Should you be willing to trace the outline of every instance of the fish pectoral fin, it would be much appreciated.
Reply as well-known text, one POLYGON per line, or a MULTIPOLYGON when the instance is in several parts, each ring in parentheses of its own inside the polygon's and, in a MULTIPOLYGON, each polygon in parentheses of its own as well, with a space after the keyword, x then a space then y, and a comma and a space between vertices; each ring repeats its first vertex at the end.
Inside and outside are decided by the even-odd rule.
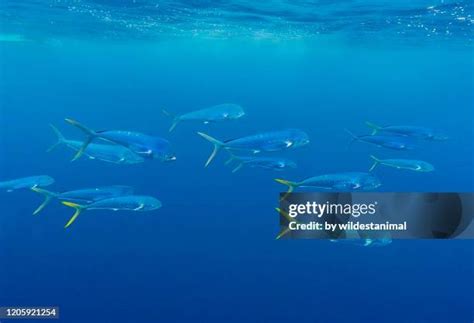
POLYGON ((288 140, 289 141, 285 141, 286 147, 287 148, 291 147, 293 144, 293 142, 288 140))
POLYGON ((143 209, 144 208, 144 204, 140 204, 138 207, 133 210, 134 211, 139 211, 143 209))

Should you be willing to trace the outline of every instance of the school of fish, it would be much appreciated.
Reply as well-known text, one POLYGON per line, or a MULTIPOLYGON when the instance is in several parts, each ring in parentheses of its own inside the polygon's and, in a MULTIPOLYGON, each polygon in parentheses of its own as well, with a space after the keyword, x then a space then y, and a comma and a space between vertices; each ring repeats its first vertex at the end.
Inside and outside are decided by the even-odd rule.
MULTIPOLYGON (((82 141, 66 139, 55 125, 50 125, 56 137, 56 142, 49 148, 48 153, 61 146, 67 147, 74 153, 72 161, 82 158, 117 164, 136 164, 152 160, 171 162, 177 159, 171 144, 166 138, 133 131, 117 129, 97 131, 71 118, 66 118, 65 121, 81 131, 85 137, 82 141)), ((65 226, 66 229, 73 224, 80 214, 87 211, 100 210, 143 212, 156 210, 162 207, 161 201, 151 196, 135 194, 132 187, 119 185, 100 187, 85 188, 61 192, 50 191, 44 188, 54 184, 55 180, 48 175, 39 175, 4 181, 0 182, 0 189, 9 192, 21 189, 29 189, 42 196, 44 200, 32 214, 37 215, 47 207, 53 200, 75 210, 65 226)), ((204 165, 208 167, 220 151, 226 152, 230 157, 225 164, 233 167, 232 172, 236 172, 244 167, 258 168, 276 171, 283 171, 298 167, 295 162, 286 158, 262 155, 303 147, 311 143, 308 134, 302 130, 294 128, 261 132, 226 140, 222 140, 203 132, 196 133, 212 145, 212 151, 204 165)), ((309 188, 328 191, 356 191, 377 189, 382 183, 373 173, 377 166, 382 166, 416 172, 432 172, 436 168, 427 161, 395 158, 383 159, 370 154, 372 165, 366 172, 354 171, 313 175, 301 180, 295 181, 277 178, 275 181, 288 187, 286 195, 298 188, 309 188)), ((445 135, 423 127, 397 125, 381 126, 370 122, 366 122, 372 133, 365 135, 357 135, 346 129, 351 138, 350 144, 358 142, 397 151, 414 150, 420 141, 440 141, 449 139, 445 135)), ((178 115, 163 109, 164 114, 172 119, 169 133, 181 122, 218 123, 230 120, 237 120, 247 115, 241 105, 230 103, 224 103, 178 115)), ((387 245, 389 240, 385 237, 383 241, 365 239, 361 245, 387 245)))

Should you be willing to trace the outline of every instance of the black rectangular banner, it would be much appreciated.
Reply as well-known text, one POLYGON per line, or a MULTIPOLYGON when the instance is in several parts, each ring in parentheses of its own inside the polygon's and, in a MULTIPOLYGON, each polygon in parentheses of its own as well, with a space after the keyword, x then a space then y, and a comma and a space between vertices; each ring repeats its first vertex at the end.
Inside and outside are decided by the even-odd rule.
POLYGON ((361 239, 367 244, 387 244, 393 239, 451 239, 474 238, 474 229, 471 223, 474 215, 474 193, 461 193, 361 192, 319 193, 281 193, 278 211, 280 215, 280 232, 277 238, 298 239, 329 239, 333 240, 346 239, 361 239))

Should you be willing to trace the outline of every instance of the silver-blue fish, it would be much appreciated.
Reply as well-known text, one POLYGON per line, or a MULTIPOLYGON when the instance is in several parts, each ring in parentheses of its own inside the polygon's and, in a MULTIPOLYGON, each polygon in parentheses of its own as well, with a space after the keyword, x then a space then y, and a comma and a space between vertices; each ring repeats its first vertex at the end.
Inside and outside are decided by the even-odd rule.
POLYGON ((360 172, 349 172, 345 173, 327 174, 308 178, 299 182, 295 182, 282 179, 275 179, 277 182, 288 186, 289 188, 287 193, 291 193, 296 187, 309 187, 321 189, 344 191, 371 190, 375 189, 381 185, 381 181, 372 174, 360 172))
POLYGON ((365 233, 362 234, 355 230, 344 230, 341 237, 337 239, 330 239, 331 242, 336 242, 339 244, 344 244, 360 246, 367 247, 379 247, 386 246, 392 243, 392 238, 390 232, 386 231, 381 231, 365 233))
POLYGON ((366 125, 372 129, 372 135, 379 133, 394 134, 392 135, 406 136, 420 139, 429 140, 447 140, 448 138, 447 136, 436 132, 430 128, 414 126, 380 126, 370 122, 366 122, 366 125))
POLYGON ((245 111, 241 106, 236 104, 227 103, 225 104, 221 104, 198 110, 183 114, 178 116, 174 116, 166 110, 162 111, 168 116, 173 116, 173 122, 169 130, 170 132, 176 127, 179 122, 184 121, 198 121, 206 123, 213 122, 217 122, 227 120, 233 120, 238 119, 245 115, 245 111))
POLYGON ((16 179, 0 182, 0 188, 8 191, 9 192, 19 189, 25 189, 23 188, 29 189, 37 187, 45 187, 50 185, 55 182, 53 178, 49 176, 45 175, 38 176, 34 176, 16 179))
POLYGON ((285 130, 270 132, 266 132, 231 140, 221 141, 199 131, 198 134, 213 144, 214 148, 205 165, 207 167, 214 158, 219 150, 223 149, 230 151, 243 151, 257 153, 264 151, 268 152, 277 151, 299 147, 309 144, 309 136, 304 132, 298 129, 287 129, 285 130))
POLYGON ((296 168, 296 163, 290 160, 284 158, 272 157, 258 157, 236 156, 232 154, 230 158, 225 164, 230 164, 235 161, 236 165, 232 172, 234 173, 241 169, 244 166, 274 170, 279 171, 290 168, 296 168))
MULTIPOLYGON (((92 143, 87 146, 83 154, 90 159, 94 159, 107 162, 119 164, 135 164, 144 162, 144 158, 135 153, 131 150, 123 146, 115 144, 100 144, 92 143)), ((82 148, 84 142, 66 139, 57 128, 52 125, 51 126, 57 137, 57 142, 47 150, 52 152, 57 146, 63 145, 77 152, 82 148)))
POLYGON ((117 186, 110 186, 76 190, 63 192, 52 192, 38 187, 32 188, 32 190, 44 196, 44 202, 34 211, 33 215, 37 214, 42 210, 54 199, 82 204, 89 204, 104 199, 113 197, 133 195, 134 191, 133 187, 116 185, 117 186))
POLYGON ((427 162, 419 160, 405 159, 379 159, 372 155, 370 157, 374 162, 372 166, 369 170, 369 172, 373 170, 378 164, 399 169, 403 169, 415 171, 420 172, 429 172, 434 171, 434 166, 427 162))
POLYGON ((78 159, 83 154, 94 139, 100 139, 120 145, 124 146, 145 159, 157 159, 163 161, 171 161, 176 159, 170 143, 165 139, 159 137, 151 136, 137 132, 118 130, 95 131, 87 127, 72 119, 66 119, 67 122, 83 131, 87 136, 82 146, 73 159, 74 160, 78 159))
POLYGON ((363 142, 375 145, 379 147, 382 147, 394 150, 411 150, 416 148, 416 145, 407 137, 398 136, 394 135, 364 135, 358 136, 346 129, 346 131, 351 135, 352 139, 351 143, 357 141, 363 142))
POLYGON ((149 196, 130 195, 128 196, 123 196, 104 199, 94 202, 90 204, 82 205, 72 202, 62 201, 63 205, 73 208, 76 210, 71 218, 65 226, 65 228, 69 227, 84 210, 102 210, 125 211, 138 211, 142 212, 155 210, 161 207, 162 203, 156 198, 149 196))

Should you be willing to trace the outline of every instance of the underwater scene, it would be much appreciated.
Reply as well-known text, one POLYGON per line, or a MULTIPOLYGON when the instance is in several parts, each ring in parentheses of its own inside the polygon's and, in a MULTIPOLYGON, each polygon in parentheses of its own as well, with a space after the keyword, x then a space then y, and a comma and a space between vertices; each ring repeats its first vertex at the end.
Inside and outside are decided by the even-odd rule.
POLYGON ((280 239, 278 205, 286 192, 474 192, 474 1, 439 0, 341 0, 211 1, 105 0, 1 0, 0 13, 0 307, 58 306, 62 322, 471 322, 474 318, 474 243, 472 239, 355 241, 303 240, 280 239))

